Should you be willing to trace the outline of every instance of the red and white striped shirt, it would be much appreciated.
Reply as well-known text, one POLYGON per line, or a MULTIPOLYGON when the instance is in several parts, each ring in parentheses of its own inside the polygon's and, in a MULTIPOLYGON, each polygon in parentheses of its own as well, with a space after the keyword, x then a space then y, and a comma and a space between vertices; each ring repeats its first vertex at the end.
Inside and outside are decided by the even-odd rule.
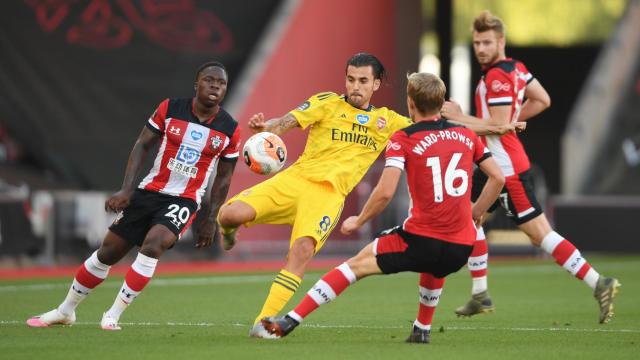
POLYGON ((193 99, 167 99, 162 101, 147 123, 147 127, 163 136, 152 168, 149 173, 139 184, 138 188, 165 194, 192 199, 199 204, 205 192, 208 181, 218 158, 222 161, 237 161, 239 154, 240 136, 237 121, 222 108, 211 118, 201 123, 193 112, 193 99))
MULTIPOLYGON (((521 109, 526 87, 534 78, 522 62, 513 59, 507 58, 483 70, 483 75, 477 86, 475 95, 476 117, 483 119, 490 119, 489 107, 511 105, 511 122, 517 121, 521 109)), ((503 135, 486 135, 481 138, 492 153, 494 158, 505 176, 509 176, 522 173, 530 168, 530 162, 522 144, 514 131, 503 135)))

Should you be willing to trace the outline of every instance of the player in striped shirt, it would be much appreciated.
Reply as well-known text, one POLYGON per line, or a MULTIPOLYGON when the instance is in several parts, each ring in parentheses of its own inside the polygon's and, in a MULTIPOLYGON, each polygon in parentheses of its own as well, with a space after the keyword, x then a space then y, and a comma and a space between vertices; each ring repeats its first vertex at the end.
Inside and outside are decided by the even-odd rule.
MULTIPOLYGON (((514 131, 503 135, 485 135, 483 140, 494 156, 507 180, 500 198, 488 211, 492 211, 500 205, 520 229, 527 234, 532 244, 541 248, 555 259, 557 263, 594 290, 594 295, 600 306, 599 323, 607 323, 613 314, 613 299, 620 285, 617 279, 602 276, 590 265, 573 244, 552 229, 536 197, 530 171, 530 162, 522 144, 514 131)), ((482 124, 498 125, 527 120, 545 110, 550 104, 550 98, 546 91, 521 62, 505 56, 505 31, 502 20, 485 10, 475 20, 473 26, 473 45, 476 57, 482 68, 482 77, 479 82, 475 93, 476 117, 464 115, 456 102, 447 102, 443 107, 443 115, 447 118, 467 125, 482 124)), ((472 300, 455 311, 460 316, 469 316, 493 311, 494 306, 489 296, 486 276, 488 253, 484 232, 481 228, 468 264, 473 279, 472 300)), ((476 170, 474 174, 473 201, 480 192, 486 178, 476 170)))
POLYGON ((106 210, 118 212, 116 219, 110 227, 100 248, 91 255, 78 269, 70 289, 64 301, 55 309, 27 320, 27 325, 34 327, 46 327, 57 324, 70 325, 76 321, 75 309, 86 296, 107 277, 110 267, 121 259, 135 246, 140 246, 138 255, 130 268, 111 308, 104 313, 101 322, 101 328, 107 330, 120 330, 118 323, 121 314, 141 292, 154 274, 158 260, 165 250, 171 248, 189 226, 198 210, 204 212, 195 246, 199 248, 209 246, 219 234, 215 220, 219 209, 227 195, 231 178, 239 153, 238 149, 240 141, 238 124, 220 105, 227 91, 228 76, 225 67, 217 62, 209 62, 202 65, 197 71, 194 87, 196 97, 183 99, 167 99, 162 102, 147 122, 131 151, 121 190, 109 197, 104 205, 106 210), (158 142, 160 143, 154 164, 148 175, 136 186, 137 179, 148 151, 158 142), (210 177, 217 166, 215 181, 212 186, 210 199, 202 200, 210 177))

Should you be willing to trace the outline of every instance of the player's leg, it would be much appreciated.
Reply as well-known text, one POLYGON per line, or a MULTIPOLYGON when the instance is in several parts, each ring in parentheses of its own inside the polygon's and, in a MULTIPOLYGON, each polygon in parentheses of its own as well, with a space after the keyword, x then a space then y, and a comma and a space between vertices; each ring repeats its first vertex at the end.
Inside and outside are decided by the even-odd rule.
POLYGON ((222 206, 218 215, 218 221, 223 237, 223 250, 229 250, 235 247, 237 230, 241 225, 254 220, 256 217, 256 210, 248 204, 242 201, 233 201, 222 206))
POLYGON ((287 260, 285 265, 276 276, 273 281, 266 299, 260 312, 254 321, 254 327, 249 335, 254 336, 258 335, 261 330, 259 324, 261 319, 277 315, 293 296, 301 284, 304 273, 315 252, 316 244, 315 238, 307 237, 303 237, 295 240, 288 253, 287 260))
POLYGON ((321 306, 334 300, 349 286, 358 280, 370 275, 381 274, 382 272, 377 263, 375 255, 373 251, 373 243, 370 243, 355 256, 322 276, 307 293, 301 302, 291 311, 286 315, 282 317, 267 317, 262 319, 262 324, 270 335, 274 335, 275 339, 285 336, 295 329, 303 320, 307 316, 321 306))
POLYGON ((315 254, 321 249, 329 235, 337 223, 343 207, 344 197, 335 191, 331 186, 303 181, 297 184, 302 190, 294 208, 299 210, 294 216, 290 248, 285 266, 276 277, 273 282, 266 300, 260 312, 256 318, 250 335, 255 336, 260 333, 264 333, 260 322, 261 318, 274 316, 278 314, 298 289, 307 266, 315 254))
POLYGON ((28 325, 34 327, 45 327, 56 324, 71 324, 75 322, 75 310, 79 303, 87 297, 91 291, 103 281, 107 277, 110 267, 121 259, 131 249, 132 245, 120 236, 110 231, 108 231, 100 248, 96 251, 79 267, 66 297, 62 303, 55 309, 41 315, 33 317, 27 321, 28 325))
POLYGON ((490 313, 494 311, 495 307, 489 295, 487 282, 488 254, 488 248, 483 228, 481 226, 477 232, 477 238, 473 246, 473 251, 468 259, 467 266, 472 277, 472 297, 467 303, 460 307, 456 308, 455 312, 458 316, 469 317, 474 315, 490 313))
POLYGON ((298 179, 283 172, 269 179, 239 193, 231 198, 220 209, 217 220, 223 235, 223 248, 228 251, 236 245, 238 228, 242 225, 249 226, 255 224, 292 224, 295 212, 292 206, 296 200, 297 192, 301 187, 298 179))
POLYGON ((428 273, 421 273, 419 283, 419 293, 420 297, 418 314, 413 326, 412 332, 406 340, 406 342, 413 343, 430 343, 431 324, 435 310, 439 302, 440 297, 445 280, 445 278, 437 278, 433 275, 428 273))
POLYGON ((533 183, 529 171, 516 175, 507 177, 505 186, 508 192, 508 199, 507 204, 509 212, 520 229, 527 234, 532 244, 541 248, 555 259, 556 263, 564 268, 577 278, 583 281, 593 290, 600 307, 599 323, 607 323, 613 314, 613 300, 620 285, 617 279, 602 277, 587 261, 573 244, 552 229, 536 198, 533 183))
POLYGON ((474 246, 446 242, 441 240, 423 237, 415 239, 411 239, 411 234, 404 234, 403 236, 411 248, 417 248, 419 254, 423 254, 419 268, 421 273, 420 278, 419 292, 420 298, 418 314, 413 326, 412 331, 406 342, 413 343, 429 343, 432 320, 441 296, 446 276, 459 270, 465 266, 474 246))
MULTIPOLYGON (((495 307, 489 295, 488 288, 488 246, 483 227, 480 227, 477 232, 477 236, 473 246, 473 250, 468 260, 467 264, 472 280, 471 298, 465 305, 456 308, 455 313, 459 316, 472 316, 477 314, 488 313, 494 311, 495 307)), ((485 185, 487 180, 487 176, 477 168, 473 174, 472 197, 473 202, 477 199, 485 185)), ((498 201, 489 209, 490 213, 498 207, 498 201)))
POLYGON ((613 301, 618 291, 620 284, 618 280, 614 278, 608 278, 600 275, 589 263, 572 243, 556 232, 550 226, 544 213, 518 226, 519 228, 527 234, 533 244, 540 247, 555 259, 556 263, 564 268, 574 276, 587 284, 594 292, 594 296, 598 302, 600 308, 599 323, 607 323, 613 314, 613 301))
POLYGON ((139 252, 135 260, 125 275, 125 279, 121 287, 111 308, 104 313, 101 323, 101 327, 106 330, 119 330, 118 322, 121 315, 142 291, 151 279, 155 271, 158 260, 162 254, 174 244, 177 239, 177 235, 173 232, 164 224, 154 224, 147 234, 143 242, 139 252))

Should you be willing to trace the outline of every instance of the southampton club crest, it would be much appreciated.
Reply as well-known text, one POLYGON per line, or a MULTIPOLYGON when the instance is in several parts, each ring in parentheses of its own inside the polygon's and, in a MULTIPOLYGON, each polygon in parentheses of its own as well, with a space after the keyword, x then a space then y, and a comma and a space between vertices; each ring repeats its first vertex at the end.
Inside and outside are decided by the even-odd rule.
POLYGON ((211 146, 215 149, 216 149, 221 145, 222 141, 222 138, 221 140, 220 136, 217 135, 211 138, 211 146))

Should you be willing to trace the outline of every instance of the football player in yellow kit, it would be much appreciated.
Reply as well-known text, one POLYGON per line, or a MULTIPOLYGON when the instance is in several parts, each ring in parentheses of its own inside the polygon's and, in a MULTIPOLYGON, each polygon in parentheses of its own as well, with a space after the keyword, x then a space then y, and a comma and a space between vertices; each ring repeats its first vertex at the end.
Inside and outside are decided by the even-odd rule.
POLYGON ((249 121, 249 127, 254 132, 268 131, 279 135, 293 128, 310 128, 304 152, 294 164, 277 175, 234 196, 220 210, 218 219, 223 233, 223 246, 227 251, 234 246, 236 233, 239 225, 268 224, 288 224, 292 226, 289 250, 284 268, 280 270, 272 284, 267 298, 250 331, 250 336, 265 338, 274 337, 262 327, 260 319, 278 314, 299 287, 307 265, 323 245, 338 221, 343 207, 345 198, 360 180, 386 146, 389 138, 394 132, 411 124, 411 120, 385 107, 377 108, 370 104, 371 97, 380 87, 385 74, 384 66, 374 55, 359 52, 349 59, 346 66, 345 95, 339 95, 332 92, 322 92, 311 97, 297 108, 281 117, 265 120, 263 113, 254 114, 249 121))

